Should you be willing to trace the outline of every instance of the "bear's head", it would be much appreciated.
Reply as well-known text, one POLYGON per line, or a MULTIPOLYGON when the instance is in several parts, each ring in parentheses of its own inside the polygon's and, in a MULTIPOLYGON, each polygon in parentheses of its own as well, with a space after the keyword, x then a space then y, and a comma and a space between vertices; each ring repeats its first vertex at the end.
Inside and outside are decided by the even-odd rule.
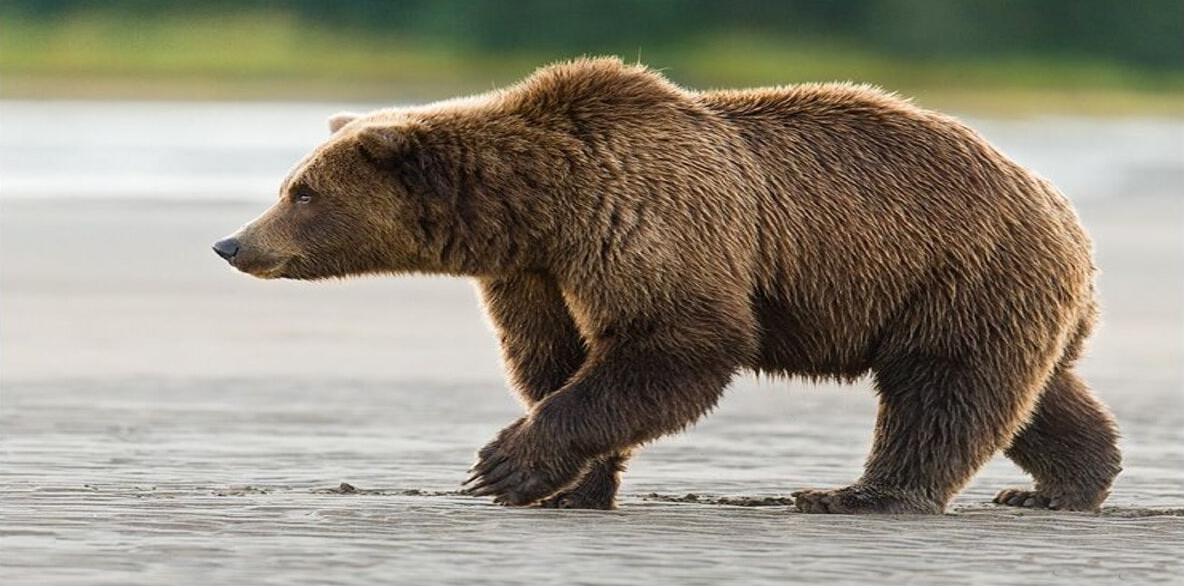
POLYGON ((432 212, 420 178, 430 171, 420 144, 425 132, 421 121, 401 118, 395 113, 380 117, 339 114, 330 119, 331 138, 300 162, 281 187, 279 201, 236 233, 213 244, 214 251, 239 270, 260 278, 320 279, 374 273, 433 270, 432 262, 425 257, 425 223, 432 212))

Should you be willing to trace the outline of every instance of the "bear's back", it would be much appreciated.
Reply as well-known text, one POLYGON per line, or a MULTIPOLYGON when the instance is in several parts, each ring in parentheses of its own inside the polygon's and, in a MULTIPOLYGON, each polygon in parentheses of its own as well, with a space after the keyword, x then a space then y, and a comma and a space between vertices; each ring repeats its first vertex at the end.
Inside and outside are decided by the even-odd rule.
POLYGON ((793 329, 801 335, 792 343, 804 346, 791 354, 814 356, 820 372, 862 362, 840 351, 865 347, 856 339, 877 340, 879 328, 899 317, 906 308, 934 316, 951 308, 942 291, 957 290, 975 307, 1004 302, 1005 291, 1024 290, 1031 296, 1053 298, 1069 289, 1086 304, 1092 271, 1089 241, 1064 197, 1043 180, 1009 159, 962 123, 867 86, 844 84, 808 84, 794 87, 700 93, 696 99, 736 129, 749 153, 765 177, 755 189, 761 219, 758 305, 768 304, 770 316, 807 316, 793 329), (832 338, 843 331, 853 337, 841 341, 832 338))
POLYGON ((1045 181, 1008 158, 971 129, 952 117, 920 108, 903 99, 870 86, 836 83, 699 93, 696 99, 735 129, 764 176, 764 189, 757 195, 765 217, 803 241, 817 235, 819 247, 833 245, 836 233, 853 235, 853 252, 861 246, 904 247, 909 251, 970 255, 992 248, 991 238, 1015 238, 1010 227, 1023 223, 1031 228, 1023 236, 1046 232, 1043 227, 1078 241, 1079 229, 1064 197, 1045 181))

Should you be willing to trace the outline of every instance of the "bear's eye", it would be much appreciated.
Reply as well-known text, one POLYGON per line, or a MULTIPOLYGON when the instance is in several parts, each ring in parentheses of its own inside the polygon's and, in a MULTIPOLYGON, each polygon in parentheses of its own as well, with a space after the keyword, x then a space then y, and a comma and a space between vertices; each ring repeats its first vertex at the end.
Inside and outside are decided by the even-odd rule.
POLYGON ((307 191, 302 190, 294 194, 293 200, 299 204, 308 204, 312 202, 313 198, 313 194, 307 191))

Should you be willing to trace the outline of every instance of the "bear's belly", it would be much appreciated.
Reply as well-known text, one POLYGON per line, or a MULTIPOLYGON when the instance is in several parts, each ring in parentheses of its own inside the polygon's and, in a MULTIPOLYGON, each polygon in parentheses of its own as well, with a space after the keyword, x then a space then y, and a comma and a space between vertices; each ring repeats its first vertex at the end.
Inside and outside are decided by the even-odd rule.
POLYGON ((785 302, 759 295, 753 299, 753 307, 760 325, 760 338, 759 351, 752 369, 762 373, 808 377, 853 379, 862 376, 869 370, 871 362, 871 338, 861 331, 860 324, 847 323, 842 327, 817 320, 805 319, 803 315, 818 315, 818 313, 803 312, 785 302))

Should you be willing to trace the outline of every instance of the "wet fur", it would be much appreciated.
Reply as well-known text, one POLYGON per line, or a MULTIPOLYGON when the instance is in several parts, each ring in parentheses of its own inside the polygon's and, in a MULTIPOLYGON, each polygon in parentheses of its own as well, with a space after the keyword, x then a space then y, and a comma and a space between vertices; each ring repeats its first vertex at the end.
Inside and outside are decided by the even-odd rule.
POLYGON ((420 107, 333 118, 334 136, 293 171, 275 208, 240 232, 247 271, 270 277, 321 278, 371 273, 427 272, 475 277, 501 342, 507 370, 528 412, 480 451, 470 489, 508 504, 611 508, 620 473, 634 447, 687 427, 712 409, 737 371, 847 381, 871 374, 881 403, 864 477, 846 489, 797 492, 797 507, 808 512, 937 513, 1000 450, 1035 477, 1034 490, 1001 492, 1000 503, 1088 510, 1100 507, 1119 468, 1115 421, 1072 370, 1096 317, 1090 242, 1065 198, 1046 182, 1014 163, 959 122, 866 86, 832 84, 720 92, 688 92, 644 68, 594 58, 551 66, 514 86, 485 95, 420 107), (302 189, 315 193, 320 212, 305 212, 291 197, 302 189))

